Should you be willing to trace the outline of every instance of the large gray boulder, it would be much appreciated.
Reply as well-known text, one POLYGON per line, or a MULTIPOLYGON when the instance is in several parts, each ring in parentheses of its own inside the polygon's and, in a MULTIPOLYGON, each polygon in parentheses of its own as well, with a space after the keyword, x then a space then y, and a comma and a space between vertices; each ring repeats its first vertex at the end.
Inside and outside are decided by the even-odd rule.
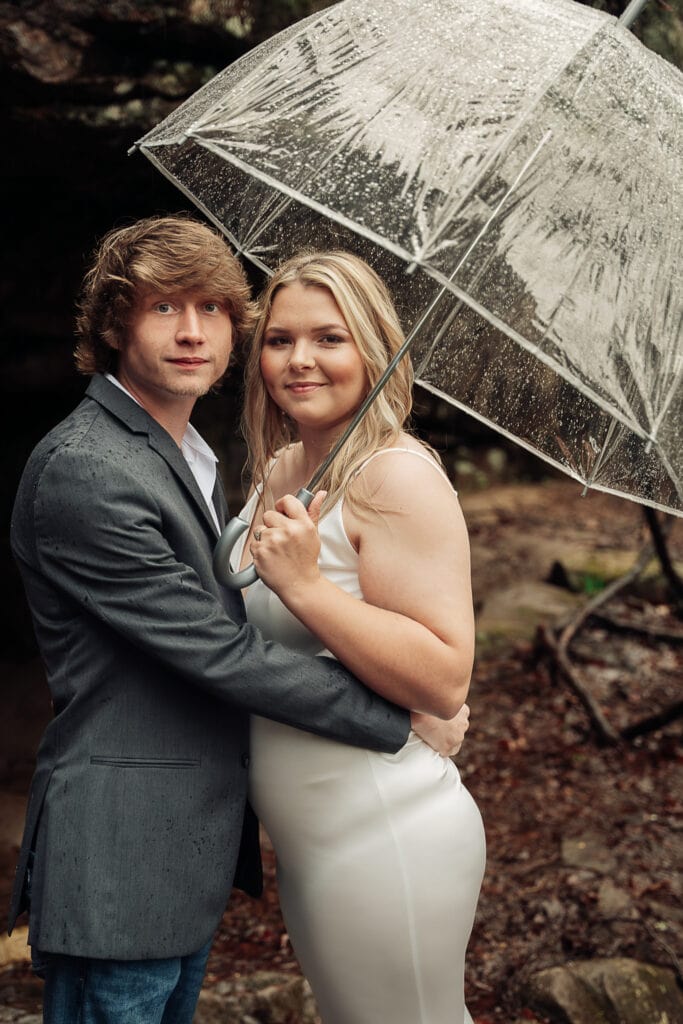
POLYGON ((674 971, 624 958, 614 958, 571 963, 541 971, 532 977, 527 987, 526 998, 530 1007, 536 1011, 547 1015, 554 1024, 672 1024, 683 1021, 683 994, 677 985, 674 971))

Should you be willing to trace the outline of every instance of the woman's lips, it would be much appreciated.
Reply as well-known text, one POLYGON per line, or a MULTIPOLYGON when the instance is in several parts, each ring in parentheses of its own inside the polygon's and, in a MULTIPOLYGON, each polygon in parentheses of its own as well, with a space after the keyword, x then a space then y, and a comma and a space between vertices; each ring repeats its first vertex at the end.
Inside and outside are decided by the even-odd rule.
POLYGON ((304 393, 313 391, 323 386, 321 383, 313 382, 298 382, 294 383, 286 384, 286 389, 296 393, 304 393))

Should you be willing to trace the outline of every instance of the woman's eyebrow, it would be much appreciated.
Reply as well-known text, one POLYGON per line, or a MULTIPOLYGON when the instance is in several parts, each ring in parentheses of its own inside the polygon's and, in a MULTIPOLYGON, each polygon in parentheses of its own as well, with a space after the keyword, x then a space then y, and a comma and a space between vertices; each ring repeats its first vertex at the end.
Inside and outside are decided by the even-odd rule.
MULTIPOLYGON (((339 323, 329 323, 331 324, 315 325, 311 330, 315 332, 334 330, 344 331, 344 332, 349 333, 348 328, 339 323)), ((274 332, 283 333, 289 333, 289 329, 287 328, 276 325, 269 325, 266 329, 266 333, 274 332)))

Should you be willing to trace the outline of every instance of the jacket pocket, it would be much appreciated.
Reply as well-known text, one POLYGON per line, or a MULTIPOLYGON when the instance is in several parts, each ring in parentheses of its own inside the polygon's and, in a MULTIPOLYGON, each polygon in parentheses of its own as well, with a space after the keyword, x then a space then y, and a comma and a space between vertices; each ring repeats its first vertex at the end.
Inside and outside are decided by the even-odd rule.
POLYGON ((122 756, 92 755, 89 764, 94 765, 124 768, 130 767, 135 768, 178 769, 185 770, 199 768, 201 763, 200 759, 190 758, 161 758, 122 756))

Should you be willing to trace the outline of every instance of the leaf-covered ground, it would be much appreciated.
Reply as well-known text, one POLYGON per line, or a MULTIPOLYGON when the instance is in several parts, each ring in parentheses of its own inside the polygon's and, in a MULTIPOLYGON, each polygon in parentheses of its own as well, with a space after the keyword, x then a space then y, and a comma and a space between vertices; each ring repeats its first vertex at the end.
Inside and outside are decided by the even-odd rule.
MULTIPOLYGON (((680 970, 683 959, 683 753, 681 720, 617 747, 601 746, 579 699, 537 654, 532 641, 516 642, 487 654, 482 644, 471 689, 472 724, 458 762, 464 779, 479 804, 487 831, 488 865, 468 957, 467 998, 476 1024, 506 1024, 540 1021, 526 1004, 523 982, 534 971, 571 960, 624 955, 680 970)), ((507 488, 463 499, 472 537, 475 596, 483 608, 487 595, 521 578, 536 578, 579 541, 591 551, 636 552, 642 541, 638 506, 597 494, 581 501, 575 485, 555 482, 546 487, 507 488), (551 558, 538 555, 545 543, 551 558)), ((611 602, 607 610, 612 619, 637 623, 641 633, 616 632, 597 618, 578 634, 572 652, 581 677, 617 730, 682 698, 683 644, 676 637, 683 625, 658 588, 648 588, 611 602), (672 640, 647 634, 671 632, 672 640)), ((207 986, 265 969, 299 973, 279 912, 274 875, 274 855, 265 840, 266 889, 258 902, 235 893, 218 933, 210 959, 207 986)), ((26 966, 19 965, 5 978, 8 985, 22 981, 24 996, 11 996, 11 1005, 34 1009, 41 995, 26 966)), ((671 539, 672 553, 683 562, 683 520, 676 521, 671 539)))

